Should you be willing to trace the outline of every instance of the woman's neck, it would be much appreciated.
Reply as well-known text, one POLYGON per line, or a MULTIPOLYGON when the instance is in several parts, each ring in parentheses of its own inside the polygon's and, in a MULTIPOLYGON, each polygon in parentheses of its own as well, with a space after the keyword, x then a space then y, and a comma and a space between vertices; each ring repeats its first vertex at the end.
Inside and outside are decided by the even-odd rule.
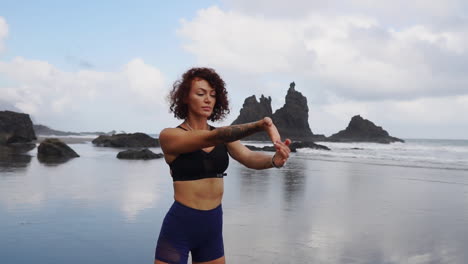
POLYGON ((190 116, 185 119, 185 124, 190 128, 194 130, 209 130, 209 127, 207 123, 207 119, 205 118, 197 118, 190 116))

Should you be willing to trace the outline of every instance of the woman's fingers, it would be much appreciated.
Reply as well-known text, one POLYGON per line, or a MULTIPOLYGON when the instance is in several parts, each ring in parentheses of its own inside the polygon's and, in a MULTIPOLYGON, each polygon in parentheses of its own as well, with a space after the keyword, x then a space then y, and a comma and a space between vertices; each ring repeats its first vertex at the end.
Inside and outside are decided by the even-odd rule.
POLYGON ((265 117, 264 116, 263 121, 264 128, 268 135, 272 141, 273 142, 281 141, 281 139, 278 131, 271 118, 269 117, 265 117))
POLYGON ((269 117, 264 117, 263 122, 264 120, 264 124, 268 127, 270 127, 273 123, 271 118, 269 117))
POLYGON ((276 127, 272 124, 271 126, 267 128, 267 132, 269 136, 272 141, 272 142, 276 142, 281 141, 281 140, 280 136, 276 127))
POLYGON ((275 143, 275 147, 277 147, 277 149, 281 148, 285 149, 288 153, 290 153, 290 149, 289 146, 291 142, 289 139, 286 139, 284 143, 282 142, 277 142, 275 143))
POLYGON ((288 158, 289 157, 289 153, 288 153, 287 149, 283 148, 280 148, 279 151, 280 152, 282 157, 284 158, 288 158))
POLYGON ((277 140, 274 144, 276 151, 276 159, 275 163, 280 166, 282 166, 285 164, 289 157, 290 150, 289 145, 291 144, 291 140, 290 139, 286 139, 284 142, 278 141, 277 140))
POLYGON ((276 149, 278 154, 284 159, 288 159, 289 157, 290 149, 283 143, 279 142, 275 144, 276 149))
POLYGON ((286 161, 288 158, 288 154, 286 153, 282 150, 279 152, 281 154, 279 155, 282 161, 286 161))

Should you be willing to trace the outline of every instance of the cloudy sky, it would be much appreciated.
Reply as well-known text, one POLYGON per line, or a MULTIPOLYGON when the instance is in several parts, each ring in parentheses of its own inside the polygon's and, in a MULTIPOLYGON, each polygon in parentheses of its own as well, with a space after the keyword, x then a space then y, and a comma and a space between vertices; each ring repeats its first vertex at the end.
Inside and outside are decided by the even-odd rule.
POLYGON ((314 133, 329 135, 345 128, 353 115, 359 114, 387 130, 391 135, 403 138, 429 138, 468 139, 468 23, 468 4, 460 0, 404 1, 362 0, 332 1, 301 0, 295 1, 200 0, 190 1, 2 1, 0 9, 0 110, 12 110, 29 113, 34 121, 63 131, 100 131, 121 130, 132 132, 158 133, 162 128, 179 124, 169 112, 166 97, 172 84, 187 69, 194 66, 214 67, 227 83, 231 105, 231 115, 217 126, 228 124, 236 118, 245 98, 253 94, 271 96, 273 110, 282 106, 290 82, 295 81, 297 89, 308 98, 310 127, 314 133))

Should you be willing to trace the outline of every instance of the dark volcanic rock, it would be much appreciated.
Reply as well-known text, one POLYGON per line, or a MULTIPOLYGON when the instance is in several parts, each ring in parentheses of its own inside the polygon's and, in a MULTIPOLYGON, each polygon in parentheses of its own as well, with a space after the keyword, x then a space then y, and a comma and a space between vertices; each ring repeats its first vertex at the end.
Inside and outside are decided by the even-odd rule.
POLYGON ((237 118, 231 125, 247 123, 257 121, 266 117, 272 117, 271 97, 266 98, 263 95, 260 97, 260 101, 257 101, 256 97, 257 96, 253 95, 245 99, 242 109, 240 110, 240 114, 237 118))
POLYGON ((317 144, 313 142, 309 141, 310 142, 294 142, 289 146, 291 150, 294 149, 304 148, 308 148, 322 150, 330 150, 328 147, 323 145, 317 144))
POLYGON ((19 113, 10 111, 0 111, 0 145, 15 143, 28 143, 37 139, 34 131, 32 122, 28 114, 19 113))
POLYGON ((92 141, 92 143, 98 146, 103 147, 117 147, 115 148, 124 147, 138 148, 155 147, 159 147, 159 140, 151 137, 146 134, 142 133, 135 133, 131 134, 119 134, 108 136, 102 135, 92 141))
MULTIPOLYGON (((308 141, 326 138, 322 135, 314 135, 311 130, 308 123, 308 112, 307 99, 299 92, 295 90, 295 82, 291 83, 285 99, 285 105, 272 114, 271 101, 270 97, 267 98, 262 95, 259 102, 257 101, 255 96, 248 97, 245 101, 239 116, 232 124, 232 125, 252 122, 257 121, 267 116, 271 117, 274 123, 278 129, 282 139, 290 138, 292 140, 303 140, 308 141)), ((266 132, 260 132, 243 139, 244 140, 253 140, 268 141, 270 140, 266 132)))
POLYGON ((141 150, 128 150, 120 152, 117 154, 117 158, 122 159, 142 159, 144 160, 161 158, 165 156, 162 153, 158 154, 154 153, 148 149, 143 149, 141 150))
MULTIPOLYGON (((297 149, 302 148, 307 148, 323 150, 330 150, 328 147, 314 143, 315 142, 292 142, 289 146, 291 152, 297 152, 297 149)), ((276 150, 274 146, 270 146, 258 147, 250 145, 244 145, 251 150, 258 151, 263 151, 276 152, 276 150)))
POLYGON ((29 115, 10 111, 0 111, 0 172, 12 171, 18 168, 23 168, 28 166, 31 160, 32 156, 26 153, 35 148, 36 144, 32 141, 37 139, 32 128, 32 122, 29 115))
POLYGON ((386 131, 379 126, 377 126, 372 122, 366 119, 364 119, 359 115, 355 115, 351 120, 347 128, 327 138, 327 141, 340 142, 366 142, 385 143, 400 142, 404 142, 403 140, 390 136, 387 131, 386 131))
MULTIPOLYGON (((250 145, 244 145, 251 150, 256 151, 261 151, 276 152, 276 150, 274 146, 270 146, 258 147, 250 145)), ((296 152, 296 150, 295 149, 291 149, 291 152, 296 152)))
POLYGON ((67 145, 58 139, 53 138, 49 138, 41 142, 38 148, 38 157, 39 161, 44 162, 58 162, 65 161, 71 158, 78 157, 80 156, 77 153, 67 145))
MULTIPOLYGON (((256 97, 257 96, 253 95, 245 99, 243 106, 238 117, 234 121, 231 125, 241 124, 253 122, 263 119, 265 117, 272 117, 271 97, 265 97, 261 94, 260 101, 257 101, 256 97)), ((269 140, 268 136, 266 132, 260 132, 243 139, 244 140, 269 140)))
POLYGON ((276 111, 273 115, 273 121, 278 129, 280 134, 283 139, 288 138, 294 141, 310 141, 316 139, 324 138, 324 135, 314 135, 309 127, 308 118, 308 113, 309 111, 307 103, 307 98, 299 92, 295 90, 295 83, 292 82, 286 96, 284 106, 276 111))

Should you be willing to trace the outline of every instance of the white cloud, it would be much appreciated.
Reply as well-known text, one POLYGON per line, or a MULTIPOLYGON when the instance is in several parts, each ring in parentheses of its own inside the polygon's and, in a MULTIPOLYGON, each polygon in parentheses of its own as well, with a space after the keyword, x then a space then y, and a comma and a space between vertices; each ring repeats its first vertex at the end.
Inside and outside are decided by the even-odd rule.
POLYGON ((366 16, 311 15, 298 19, 277 19, 260 16, 251 16, 232 11, 226 12, 216 7, 200 10, 192 21, 183 20, 179 32, 186 40, 184 48, 196 56, 200 64, 206 64, 234 71, 251 73, 292 74, 320 82, 325 90, 333 91, 340 96, 362 100, 408 99, 432 96, 466 94, 468 83, 465 73, 468 68, 468 27, 442 31, 434 29, 426 25, 409 26, 398 30, 380 24, 376 19, 366 16))
POLYGON ((393 116, 394 119, 405 116, 404 122, 409 122, 418 123, 424 125, 441 125, 439 126, 458 124, 456 123, 468 124, 468 116, 460 114, 468 112, 468 95, 463 96, 453 96, 434 98, 424 98, 411 101, 400 101, 391 104, 393 116))
POLYGON ((415 138, 419 137, 438 138, 466 138, 467 128, 463 128, 464 124, 468 124, 468 116, 459 114, 468 112, 468 95, 463 96, 450 96, 435 98, 423 98, 410 100, 392 101, 352 101, 334 97, 329 103, 321 105, 312 105, 310 108, 310 116, 309 120, 312 131, 317 134, 324 134, 328 136, 341 130, 346 128, 352 116, 359 114, 364 118, 368 119, 387 130, 391 135, 399 137, 408 137, 415 138), (462 128, 460 129, 448 129, 450 128, 462 128))
POLYGON ((163 75, 161 71, 147 64, 145 64, 143 60, 139 58, 137 58, 130 61, 124 68, 124 72, 127 78, 130 88, 142 99, 146 102, 151 103, 163 104, 164 100, 163 99, 166 91, 163 89, 165 81, 163 75))
MULTIPOLYGON (((115 72, 103 72, 87 70, 72 72, 63 71, 45 61, 29 60, 19 56, 8 62, 0 61, 0 74, 15 84, 8 87, 0 87, 0 99, 8 102, 23 111, 32 115, 38 120, 48 125, 62 123, 68 119, 69 124, 63 124, 64 129, 83 131, 82 129, 72 126, 72 116, 77 126, 92 122, 96 122, 86 129, 99 129, 95 123, 104 124, 110 120, 114 120, 114 128, 132 130, 132 128, 124 126, 132 122, 119 122, 116 116, 123 118, 132 115, 127 112, 136 111, 153 112, 166 106, 160 95, 166 92, 164 88, 165 84, 163 74, 157 69, 145 63, 142 59, 136 58, 123 66, 121 71, 115 72)), ((140 122, 140 128, 145 126, 146 120, 140 122)))
MULTIPOLYGON (((371 12, 376 15, 383 16, 394 16, 394 20, 402 17, 407 18, 413 17, 413 19, 420 17, 442 17, 451 16, 457 13, 465 4, 463 0, 433 0, 429 1, 421 0, 413 0, 409 1, 401 0, 388 1, 382 0, 352 0, 349 6, 353 6, 357 10, 364 12, 371 12)), ((338 2, 345 2, 343 1, 335 1, 338 2)))
MULTIPOLYGON (((76 131, 108 131, 113 129, 120 130, 150 132, 156 129, 155 124, 170 115, 159 114, 156 118, 155 113, 159 111, 167 112, 167 108, 164 98, 166 93, 164 76, 160 70, 146 63, 140 58, 134 58, 122 67, 120 71, 112 72, 97 71, 91 70, 65 71, 46 61, 38 60, 32 60, 18 56, 9 61, 0 61, 0 77, 4 83, 0 87, 0 103, 10 109, 17 109, 31 115, 34 122, 42 123, 56 129, 76 131), (138 119, 133 117, 138 115, 138 119)), ((4 18, 0 17, 0 53, 4 48, 4 40, 8 34, 8 26, 4 18)))
MULTIPOLYGON (((196 57, 199 65, 214 67, 220 72, 228 84, 233 111, 230 117, 231 122, 238 113, 236 108, 253 92, 272 96, 274 110, 280 107, 289 82, 295 80, 298 88, 309 100, 311 128, 316 133, 332 134, 344 128, 353 114, 360 114, 381 125, 392 133, 393 129, 386 124, 421 124, 434 127, 436 122, 430 117, 439 117, 444 124, 455 124, 459 111, 466 111, 462 102, 468 93, 468 85, 465 73, 468 69, 468 23, 431 24, 417 18, 405 24, 391 23, 383 19, 379 12, 397 13, 402 5, 408 6, 402 12, 414 13, 421 12, 423 17, 444 16, 456 13, 459 1, 425 3, 417 1, 407 3, 402 1, 388 2, 356 0, 347 4, 343 1, 331 1, 330 5, 317 1, 298 1, 285 3, 280 1, 236 1, 228 11, 215 7, 200 10, 192 20, 182 20, 178 34, 184 38, 184 48, 196 57), (334 11, 333 6, 342 6, 334 11), (281 92, 278 87, 286 87, 281 92)), ((166 126, 174 121, 167 109, 164 99, 168 92, 165 79, 161 71, 138 58, 133 59, 114 72, 91 70, 65 71, 48 62, 17 57, 9 61, 0 61, 0 76, 8 81, 0 88, 0 100, 33 115, 37 120, 58 129, 73 130, 141 130, 149 125, 152 132, 158 126, 166 126)), ((0 50, 9 31, 4 19, 0 18, 0 50)))
POLYGON ((6 37, 7 37, 8 33, 8 25, 3 17, 0 16, 0 52, 2 52, 4 48, 4 44, 3 42, 6 37))
POLYGON ((295 23, 287 21, 274 21, 259 17, 252 17, 233 12, 225 12, 216 7, 212 7, 198 12, 198 16, 192 21, 182 20, 182 26, 178 33, 190 41, 183 46, 187 51, 191 52, 197 56, 199 63, 234 69, 239 69, 251 73, 261 73, 279 71, 291 71, 296 69, 298 65, 311 66, 314 58, 314 54, 306 50, 305 44, 301 42, 301 29, 295 29, 295 23))
POLYGON ((251 15, 256 15, 260 14, 273 17, 301 18, 312 13, 326 13, 371 14, 383 19, 392 20, 398 24, 400 20, 411 21, 427 18, 435 18, 446 17, 456 15, 463 15, 462 7, 466 7, 466 1, 460 0, 435 0, 431 1, 419 0, 413 0, 409 1, 401 0, 388 1, 384 0, 332 0, 328 1, 306 0, 283 1, 275 0, 260 0, 256 1, 240 0, 224 0, 225 5, 230 9, 251 15))
POLYGON ((184 41, 184 49, 196 57, 199 64, 211 66, 230 76, 243 76, 241 80, 237 78, 225 78, 230 87, 237 88, 236 94, 272 96, 274 102, 285 94, 287 83, 295 80, 298 88, 309 100, 309 121, 313 132, 329 135, 345 128, 353 115, 360 114, 386 129, 393 135, 411 137, 436 137, 465 138, 467 119, 459 114, 466 111, 465 102, 468 95, 468 24, 461 10, 466 10, 466 4, 459 0, 439 1, 369 1, 365 0, 320 2, 316 1, 226 1, 226 10, 215 6, 200 10, 194 18, 182 21, 178 32, 184 41), (272 89, 271 83, 283 83, 284 89, 272 89))

